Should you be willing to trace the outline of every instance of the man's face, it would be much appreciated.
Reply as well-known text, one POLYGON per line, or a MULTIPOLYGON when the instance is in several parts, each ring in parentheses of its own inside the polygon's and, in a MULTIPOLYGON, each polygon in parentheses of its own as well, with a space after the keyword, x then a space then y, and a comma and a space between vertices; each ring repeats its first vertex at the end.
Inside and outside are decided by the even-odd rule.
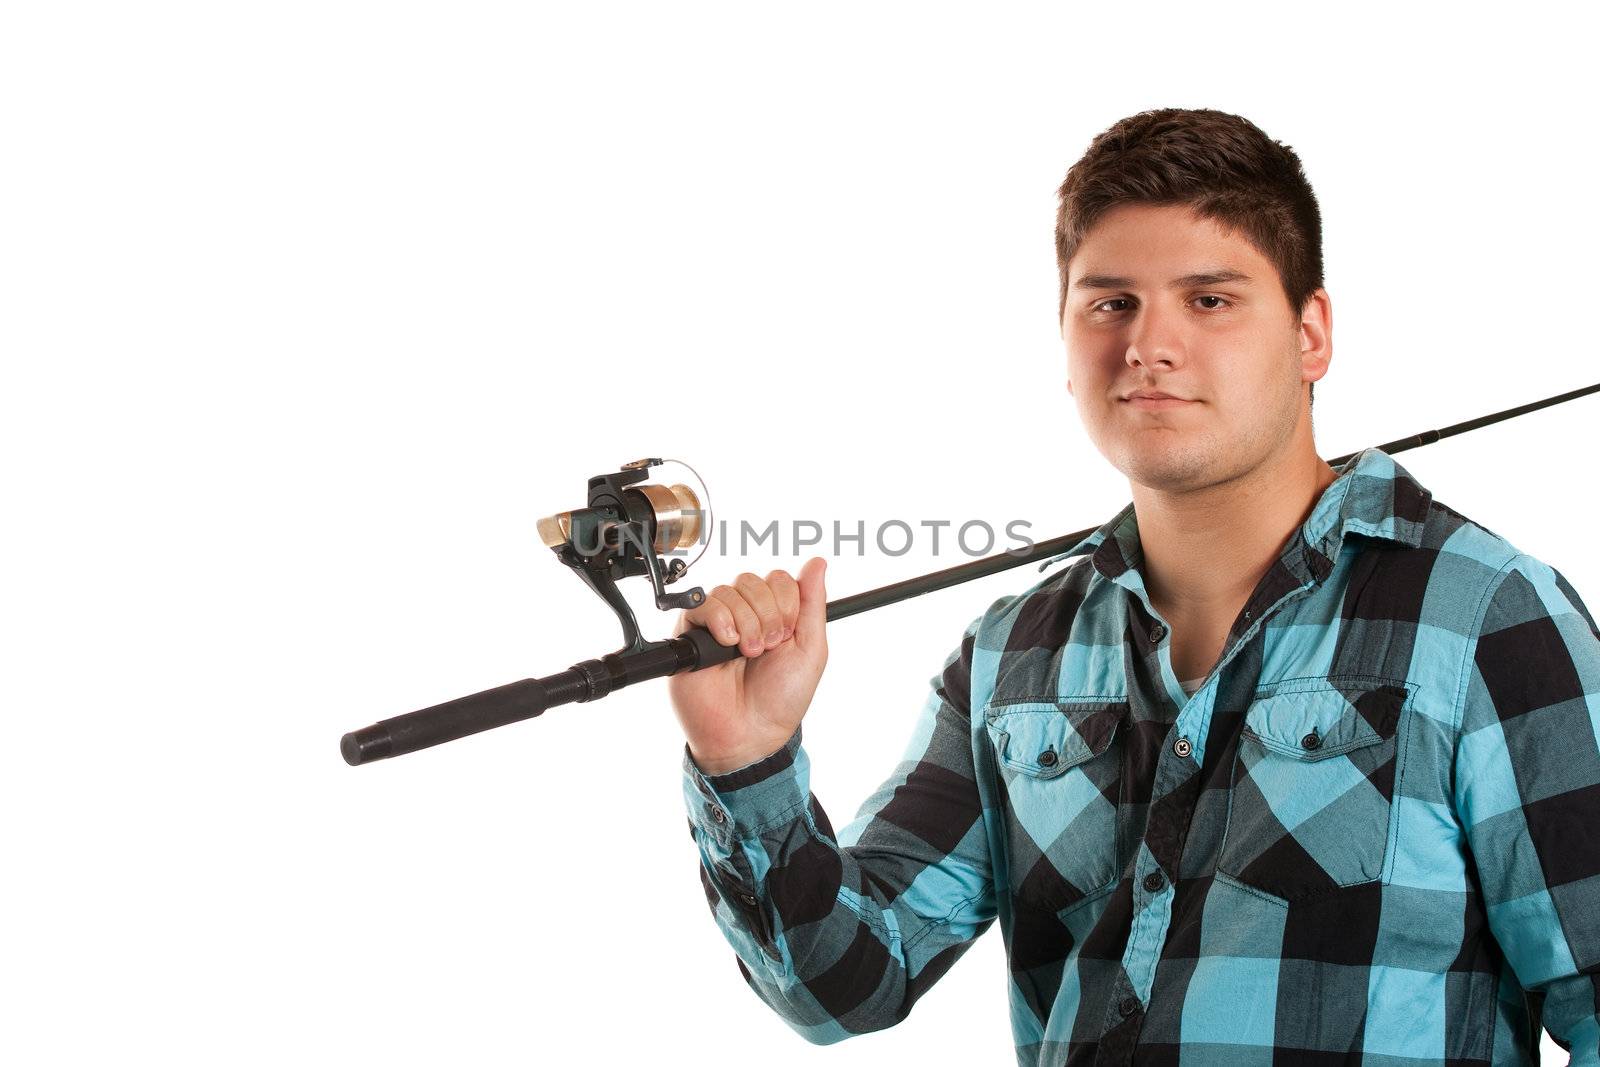
POLYGON ((1068 384, 1089 437, 1106 458, 1134 483, 1167 491, 1193 490, 1236 478, 1290 447, 1298 432, 1311 442, 1304 383, 1322 378, 1331 354, 1331 315, 1326 294, 1320 289, 1303 311, 1291 309, 1274 266, 1244 236, 1194 214, 1186 205, 1138 205, 1113 208, 1091 229, 1069 264, 1069 289, 1061 328, 1068 355, 1068 384), (1149 401, 1125 397, 1142 390, 1165 392, 1181 400, 1149 401))

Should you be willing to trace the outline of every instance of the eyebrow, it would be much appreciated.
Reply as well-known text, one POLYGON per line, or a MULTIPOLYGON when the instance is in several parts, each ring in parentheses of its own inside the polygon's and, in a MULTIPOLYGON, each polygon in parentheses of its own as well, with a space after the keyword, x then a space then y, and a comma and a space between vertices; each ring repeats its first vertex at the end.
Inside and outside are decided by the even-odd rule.
MULTIPOLYGON (((1230 282, 1251 281, 1250 277, 1236 270, 1225 268, 1182 276, 1169 282, 1167 287, 1177 289, 1221 284, 1230 282)), ((1130 288, 1136 284, 1134 280, 1128 277, 1097 274, 1087 274, 1073 283, 1073 288, 1103 289, 1130 288)))

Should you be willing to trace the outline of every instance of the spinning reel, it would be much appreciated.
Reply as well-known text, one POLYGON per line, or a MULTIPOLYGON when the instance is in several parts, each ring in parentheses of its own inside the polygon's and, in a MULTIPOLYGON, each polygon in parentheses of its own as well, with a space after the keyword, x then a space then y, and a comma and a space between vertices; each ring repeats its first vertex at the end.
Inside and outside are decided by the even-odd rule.
POLYGON ((705 594, 699 586, 675 594, 663 589, 683 577, 691 565, 678 556, 666 562, 658 554, 674 554, 698 541, 703 527, 699 497, 686 485, 639 484, 662 459, 644 458, 623 465, 618 472, 589 478, 587 507, 539 519, 537 528, 542 541, 617 613, 625 638, 619 653, 638 651, 646 647, 632 610, 618 588, 617 580, 632 575, 649 574, 657 607, 662 610, 689 609, 704 603, 705 594))

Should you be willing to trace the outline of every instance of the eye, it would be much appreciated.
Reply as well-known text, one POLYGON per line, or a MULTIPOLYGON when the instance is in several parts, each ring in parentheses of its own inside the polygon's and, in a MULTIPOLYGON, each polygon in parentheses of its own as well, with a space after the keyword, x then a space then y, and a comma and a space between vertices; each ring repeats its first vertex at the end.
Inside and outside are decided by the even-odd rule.
MULTIPOLYGON (((1203 295, 1195 298, 1195 300, 1204 301, 1217 301, 1225 305, 1231 305, 1231 302, 1219 296, 1211 295, 1203 295)), ((1219 310, 1220 308, 1215 305, 1207 305, 1205 310, 1219 310)))
MULTIPOLYGON (((1106 310, 1106 305, 1110 304, 1119 303, 1125 304, 1128 303, 1127 298, 1122 298, 1111 298, 1100 302, 1094 305, 1090 310, 1095 311, 1106 310)), ((1109 309, 1115 311, 1125 310, 1123 308, 1109 309)))

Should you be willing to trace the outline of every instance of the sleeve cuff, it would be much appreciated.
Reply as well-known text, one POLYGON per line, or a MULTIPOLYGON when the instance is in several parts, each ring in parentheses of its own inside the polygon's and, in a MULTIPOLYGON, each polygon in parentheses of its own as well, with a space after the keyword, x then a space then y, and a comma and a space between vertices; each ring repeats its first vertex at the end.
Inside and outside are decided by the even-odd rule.
POLYGON ((690 820, 708 837, 726 847, 743 838, 751 838, 789 822, 801 814, 809 802, 809 758, 801 745, 802 731, 799 725, 781 749, 747 766, 718 775, 707 775, 695 764, 685 742, 682 759, 684 796, 690 820))

